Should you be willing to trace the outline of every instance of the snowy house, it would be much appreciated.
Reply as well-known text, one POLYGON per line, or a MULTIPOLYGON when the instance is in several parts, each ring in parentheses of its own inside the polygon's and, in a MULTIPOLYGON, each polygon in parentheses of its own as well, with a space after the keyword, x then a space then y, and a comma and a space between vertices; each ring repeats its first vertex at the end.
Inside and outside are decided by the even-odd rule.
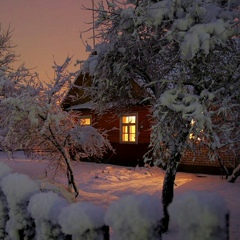
MULTIPOLYGON (((72 87, 68 92, 62 103, 63 108, 66 110, 75 110, 81 112, 80 119, 81 124, 87 125, 91 125, 99 129, 104 129, 108 131, 108 138, 112 146, 115 150, 115 152, 110 152, 104 156, 103 162, 128 166, 135 166, 138 164, 143 165, 143 155, 147 152, 150 139, 150 122, 148 106, 141 104, 133 104, 120 113, 121 112, 114 112, 114 107, 102 115, 98 115, 93 109, 93 106, 89 97, 84 96, 84 87, 88 87, 91 83, 91 77, 87 74, 80 73, 76 79, 72 87)), ((142 96, 141 89, 133 80, 134 95, 138 100, 138 96, 142 96)))
MULTIPOLYGON (((66 110, 75 110, 81 112, 80 119, 80 123, 84 125, 91 125, 99 129, 104 129, 108 131, 108 138, 115 151, 107 153, 101 161, 105 163, 129 166, 144 165, 143 155, 149 150, 150 136, 151 117, 149 113, 149 106, 141 103, 143 91, 136 81, 132 81, 134 94, 136 102, 131 104, 126 108, 117 113, 113 106, 102 115, 97 114, 93 109, 93 105, 89 96, 84 95, 84 90, 91 85, 91 75, 80 72, 71 88, 65 97, 62 102, 62 107, 66 110)), ((218 161, 209 161, 208 150, 201 147, 196 152, 186 151, 182 157, 179 169, 181 171, 204 173, 217 174, 221 173, 221 170, 218 161)), ((237 166, 237 160, 233 155, 225 153, 225 154, 221 156, 227 168, 231 169, 237 166)))

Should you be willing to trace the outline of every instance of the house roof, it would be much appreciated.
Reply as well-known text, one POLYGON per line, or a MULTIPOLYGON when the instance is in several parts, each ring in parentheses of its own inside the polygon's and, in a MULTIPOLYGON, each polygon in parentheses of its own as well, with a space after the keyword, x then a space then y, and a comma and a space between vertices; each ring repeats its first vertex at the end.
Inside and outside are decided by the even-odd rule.
MULTIPOLYGON (((86 109, 92 109, 93 104, 90 97, 86 95, 86 89, 87 89, 91 86, 92 82, 92 76, 88 73, 83 73, 83 71, 82 70, 76 78, 74 82, 64 98, 61 104, 63 108, 67 110, 86 109)), ((144 89, 140 86, 138 82, 134 80, 131 80, 132 95, 135 103, 137 102, 139 103, 145 96, 146 98, 146 93, 144 89)))
POLYGON ((86 88, 90 87, 92 82, 91 77, 88 73, 84 74, 81 71, 80 73, 76 78, 74 82, 71 86, 69 90, 63 100, 61 106, 65 109, 77 109, 77 106, 84 106, 85 104, 85 108, 89 108, 90 107, 89 103, 87 106, 87 103, 91 102, 91 101, 90 97, 85 94, 85 92, 86 88))
POLYGON ((93 109, 93 103, 91 102, 85 102, 87 103, 82 103, 75 105, 73 105, 67 108, 66 110, 73 110, 88 109, 93 109))

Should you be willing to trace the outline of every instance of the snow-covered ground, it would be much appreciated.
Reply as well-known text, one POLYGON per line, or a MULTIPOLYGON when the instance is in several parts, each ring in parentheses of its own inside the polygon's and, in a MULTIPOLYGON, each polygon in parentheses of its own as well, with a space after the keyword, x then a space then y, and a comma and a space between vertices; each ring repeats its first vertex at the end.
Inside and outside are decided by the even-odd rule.
MULTIPOLYGON (((73 162, 76 181, 79 188, 79 195, 77 201, 87 201, 107 208, 115 201, 124 196, 130 195, 143 194, 151 195, 157 197, 160 202, 162 185, 164 173, 161 169, 155 167, 151 168, 136 168, 102 164, 93 163, 73 162)), ((175 190, 175 200, 183 194, 193 190, 206 193, 217 193, 224 199, 230 212, 230 240, 240 240, 240 206, 239 202, 240 196, 240 178, 233 184, 228 182, 219 176, 185 173, 179 172, 177 175, 175 190)), ((16 172, 25 174, 32 178, 41 182, 41 187, 53 189, 67 198, 74 201, 74 194, 69 193, 65 187, 67 182, 64 172, 60 170, 56 171, 50 166, 48 161, 33 161, 29 159, 22 153, 18 153, 14 154, 14 158, 8 157, 6 153, 0 152, 0 161, 6 164, 16 172)), ((170 224, 169 232, 163 236, 163 240, 176 240, 176 228, 170 224)), ((114 233, 112 233, 111 239, 114 239, 114 233)))

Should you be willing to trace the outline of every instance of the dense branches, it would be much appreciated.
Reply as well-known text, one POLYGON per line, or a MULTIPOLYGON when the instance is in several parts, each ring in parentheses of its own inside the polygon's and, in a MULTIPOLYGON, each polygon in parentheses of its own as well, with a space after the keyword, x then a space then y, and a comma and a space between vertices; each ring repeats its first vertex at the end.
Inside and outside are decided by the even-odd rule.
MULTIPOLYGON (((236 146, 239 141, 239 83, 240 45, 239 36, 240 32, 239 23, 240 16, 239 7, 239 1, 213 1, 157 0, 125 1, 113 0, 100 5, 97 11, 99 15, 95 25, 100 31, 102 42, 95 50, 96 55, 91 56, 85 64, 83 69, 93 75, 92 97, 95 101, 98 111, 108 107, 110 102, 114 102, 116 107, 120 107, 134 100, 132 81, 134 81, 145 91, 138 100, 149 105, 152 115, 151 148, 147 160, 151 159, 157 164, 166 164, 166 179, 171 178, 168 186, 164 186, 164 192, 163 196, 167 199, 172 199, 173 192, 172 190, 178 164, 185 149, 195 150, 195 144, 208 146, 210 160, 219 159, 219 151, 228 149, 236 153, 236 146)), ((164 200, 166 208, 170 202, 164 200)))
MULTIPOLYGON (((58 65, 54 62, 55 77, 47 83, 43 83, 37 78, 37 74, 33 73, 22 65, 16 70, 10 68, 11 61, 5 61, 5 66, 0 66, 0 141, 0 146, 2 150, 11 151, 23 150, 33 157, 39 156, 43 159, 44 155, 56 169, 60 168, 64 170, 68 178, 69 187, 73 187, 77 197, 78 193, 78 188, 74 179, 74 172, 71 166, 70 150, 75 149, 75 160, 80 160, 85 157, 100 157, 106 149, 110 147, 105 135, 101 133, 94 128, 80 125, 79 114, 70 111, 68 112, 64 111, 60 104, 66 92, 75 78, 77 73, 70 73, 67 69, 72 59, 68 57, 62 65, 58 65)), ((0 34, 0 41, 8 41, 0 47, 0 53, 4 56, 10 55, 10 50, 3 46, 9 46, 10 36, 1 38, 0 34)))

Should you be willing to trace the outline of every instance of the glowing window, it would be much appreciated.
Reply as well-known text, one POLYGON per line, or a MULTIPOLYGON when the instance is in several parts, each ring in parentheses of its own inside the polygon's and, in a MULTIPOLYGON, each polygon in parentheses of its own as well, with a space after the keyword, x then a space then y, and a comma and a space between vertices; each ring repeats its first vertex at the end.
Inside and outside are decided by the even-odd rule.
POLYGON ((90 116, 86 117, 81 117, 80 120, 80 125, 84 125, 89 126, 92 124, 92 120, 90 116))
POLYGON ((131 116, 126 115, 121 117, 121 142, 125 142, 134 143, 137 141, 137 116, 135 115, 129 115, 131 116))
MULTIPOLYGON (((190 133, 189 135, 189 139, 193 140, 197 140, 199 141, 202 139, 200 138, 195 136, 194 133, 190 133)), ((192 119, 191 122, 191 126, 193 126, 194 125, 196 121, 192 119)), ((203 130, 199 131, 202 132, 203 132, 203 130)))

